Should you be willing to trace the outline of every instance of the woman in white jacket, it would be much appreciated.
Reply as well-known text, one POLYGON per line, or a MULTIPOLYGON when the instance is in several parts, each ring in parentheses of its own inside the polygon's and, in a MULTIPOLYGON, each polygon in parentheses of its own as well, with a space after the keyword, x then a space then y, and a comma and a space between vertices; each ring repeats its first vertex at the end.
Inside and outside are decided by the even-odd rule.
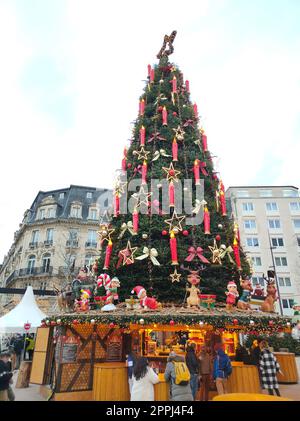
POLYGON ((133 384, 131 394, 131 401, 154 401, 154 384, 159 383, 159 377, 149 365, 147 358, 141 356, 136 362, 133 373, 133 384))

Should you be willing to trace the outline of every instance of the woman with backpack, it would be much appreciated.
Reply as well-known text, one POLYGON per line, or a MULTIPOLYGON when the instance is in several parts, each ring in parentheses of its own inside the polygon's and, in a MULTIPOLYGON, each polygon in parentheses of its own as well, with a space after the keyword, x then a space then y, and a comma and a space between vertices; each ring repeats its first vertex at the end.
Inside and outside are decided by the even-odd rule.
POLYGON ((190 383, 190 374, 188 369, 184 361, 184 357, 178 355, 172 350, 169 355, 164 376, 166 381, 170 383, 170 401, 192 401, 193 399, 190 383))
POLYGON ((137 359, 133 369, 133 383, 131 393, 131 401, 154 401, 154 384, 159 383, 159 377, 149 365, 147 358, 141 357, 137 359))
POLYGON ((213 370, 213 376, 216 383, 217 390, 219 395, 223 394, 227 394, 227 380, 232 371, 232 368, 230 360, 228 356, 227 356, 222 348, 218 348, 220 349, 217 349, 217 354, 214 361, 213 370))

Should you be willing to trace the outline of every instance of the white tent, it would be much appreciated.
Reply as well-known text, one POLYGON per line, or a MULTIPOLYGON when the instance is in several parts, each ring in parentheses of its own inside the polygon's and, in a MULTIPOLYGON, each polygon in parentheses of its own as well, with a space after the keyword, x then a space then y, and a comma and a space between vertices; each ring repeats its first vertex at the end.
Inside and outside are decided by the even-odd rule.
POLYGON ((37 328, 41 325, 41 320, 47 317, 39 308, 35 300, 33 292, 32 286, 28 286, 24 295, 21 300, 19 304, 7 314, 0 318, 0 333, 24 333, 26 332, 31 333, 35 333, 37 328), (30 330, 25 331, 24 326, 27 322, 31 324, 30 330))

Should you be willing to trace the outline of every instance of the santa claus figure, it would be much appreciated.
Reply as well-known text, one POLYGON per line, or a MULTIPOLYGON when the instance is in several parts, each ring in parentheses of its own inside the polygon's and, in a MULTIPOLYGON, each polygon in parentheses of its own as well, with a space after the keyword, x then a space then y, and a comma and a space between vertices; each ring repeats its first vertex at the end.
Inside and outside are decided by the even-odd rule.
POLYGON ((149 309, 153 309, 154 310, 158 308, 158 304, 155 298, 153 298, 147 297, 147 294, 145 289, 141 286, 137 286, 131 291, 131 295, 132 294, 136 293, 137 296, 140 300, 140 304, 141 308, 149 309))
POLYGON ((229 281, 227 285, 227 289, 229 290, 224 293, 227 295, 226 302, 226 309, 230 311, 235 304, 236 300, 237 299, 239 295, 237 290, 237 286, 235 282, 233 281, 229 281))

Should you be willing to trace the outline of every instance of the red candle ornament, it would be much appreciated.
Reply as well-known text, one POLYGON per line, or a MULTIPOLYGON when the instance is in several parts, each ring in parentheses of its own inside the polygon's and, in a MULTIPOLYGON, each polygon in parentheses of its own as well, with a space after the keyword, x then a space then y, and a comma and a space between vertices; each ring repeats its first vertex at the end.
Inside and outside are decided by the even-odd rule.
POLYGON ((223 190, 222 189, 219 193, 219 194, 221 209, 222 216, 226 216, 227 215, 226 210, 226 206, 225 195, 223 190))
POLYGON ((139 114, 142 115, 144 114, 145 106, 145 101, 146 100, 142 99, 139 104, 139 114))
POLYGON ((110 240, 106 248, 106 252, 104 265, 103 269, 107 270, 109 268, 110 262, 112 251, 113 244, 111 240, 110 240))
POLYGON ((197 158, 194 162, 194 166, 193 168, 195 180, 195 184, 198 185, 200 184, 200 168, 199 161, 197 158))
POLYGON ((154 69, 151 69, 150 74, 150 82, 154 82, 154 69))
POLYGON ((202 137, 201 135, 202 143, 203 150, 205 153, 208 149, 207 144, 207 137, 204 131, 201 132, 202 137))
POLYGON ((204 234, 210 234, 210 214, 207 207, 205 205, 204 210, 204 234))
POLYGON ((140 146, 145 146, 145 128, 143 125, 140 129, 140 146))
POLYGON ((147 176, 147 163, 148 162, 144 161, 142 167, 142 184, 147 184, 146 178, 147 176))
POLYGON ((194 103, 193 107, 195 118, 198 119, 198 112, 197 105, 198 104, 194 103))
POLYGON ((189 94, 190 90, 189 82, 187 79, 185 83, 186 90, 189 94))
POLYGON ((176 138, 173 139, 172 148, 172 160, 174 161, 178 161, 178 145, 176 139, 176 138))
POLYGON ((123 153, 122 166, 122 170, 125 171, 126 171, 126 159, 127 153, 127 149, 125 146, 123 153))
POLYGON ((172 265, 178 265, 177 250, 177 241, 175 237, 175 235, 173 231, 171 231, 170 236, 170 243, 171 255, 172 265))
POLYGON ((240 269, 241 271, 241 262, 240 258, 239 247, 236 239, 234 239, 233 246, 233 250, 235 258, 236 263, 239 271, 240 269))
POLYGON ((119 215, 120 211, 120 198, 118 193, 115 194, 114 212, 114 216, 117 217, 119 215))
POLYGON ((138 231, 139 219, 139 215, 137 210, 135 209, 134 208, 133 215, 133 229, 136 234, 138 231))
POLYGON ((175 205, 175 190, 173 181, 171 181, 169 185, 169 205, 170 207, 174 207, 175 205))
POLYGON ((174 74, 172 81, 172 93, 176 93, 177 91, 177 80, 175 75, 174 74))
POLYGON ((167 111, 165 106, 164 105, 162 112, 163 125, 167 125, 167 111))
POLYGON ((151 66, 149 63, 147 67, 148 69, 148 75, 150 78, 151 72, 151 66))

